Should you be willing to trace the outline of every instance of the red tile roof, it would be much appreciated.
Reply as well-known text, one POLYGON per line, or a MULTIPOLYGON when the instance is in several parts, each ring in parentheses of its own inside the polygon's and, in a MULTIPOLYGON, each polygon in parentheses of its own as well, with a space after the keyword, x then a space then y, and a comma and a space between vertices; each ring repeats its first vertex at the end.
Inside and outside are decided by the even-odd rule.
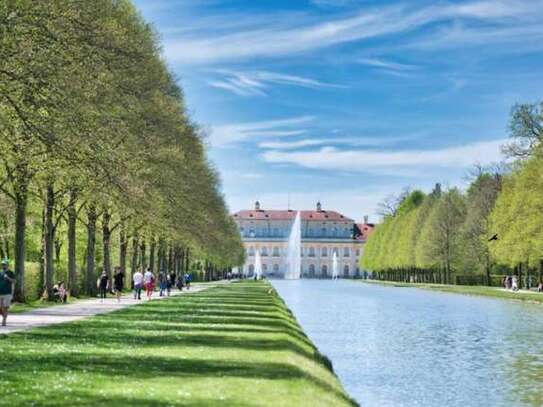
POLYGON ((372 234, 375 227, 375 224, 369 223, 358 223, 354 225, 356 226, 355 230, 355 235, 356 239, 361 240, 367 240, 371 234, 372 234))
MULTIPOLYGON (((233 215, 234 219, 255 220, 290 220, 295 218, 297 211, 291 210, 242 210, 233 215)), ((301 219, 305 221, 340 221, 353 222, 355 221, 335 211, 329 211, 301 210, 301 219)))

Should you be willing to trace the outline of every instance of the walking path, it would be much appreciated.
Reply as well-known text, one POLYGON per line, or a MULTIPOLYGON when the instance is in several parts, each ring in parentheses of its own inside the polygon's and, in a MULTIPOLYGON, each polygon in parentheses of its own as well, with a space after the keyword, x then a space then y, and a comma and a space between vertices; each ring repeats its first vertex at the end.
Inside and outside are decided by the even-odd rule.
MULTIPOLYGON (((27 330, 35 328, 75 321, 90 317, 95 315, 108 313, 131 306, 147 302, 144 291, 142 294, 142 300, 134 300, 133 293, 121 296, 121 302, 117 302, 116 297, 109 297, 102 302, 99 298, 78 301, 74 303, 43 308, 39 308, 31 311, 20 313, 10 314, 8 317, 8 322, 6 327, 0 326, 0 335, 27 330)), ((217 284, 192 284, 190 290, 173 290, 170 296, 184 295, 199 292, 226 282, 217 282, 217 284)), ((152 301, 168 298, 167 296, 159 297, 158 292, 154 292, 152 301)))

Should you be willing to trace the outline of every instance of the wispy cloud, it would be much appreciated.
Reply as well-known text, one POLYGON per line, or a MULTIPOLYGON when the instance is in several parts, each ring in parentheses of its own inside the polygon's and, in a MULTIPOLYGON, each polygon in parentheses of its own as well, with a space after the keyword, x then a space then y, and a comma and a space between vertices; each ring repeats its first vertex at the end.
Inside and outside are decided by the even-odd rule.
POLYGON ((413 139, 413 136, 408 136, 404 137, 344 137, 322 138, 308 138, 292 141, 284 141, 278 140, 260 142, 259 147, 263 149, 278 150, 291 150, 309 147, 347 145, 353 146, 380 147, 388 146, 400 142, 413 139))
POLYGON ((396 71, 410 71, 418 69, 418 67, 414 65, 398 63, 396 62, 381 59, 373 58, 361 58, 357 60, 358 63, 378 68, 388 69, 396 71))
POLYGON ((229 124, 213 126, 210 130, 210 142, 213 147, 221 147, 252 139, 267 137, 282 137, 295 136, 303 134, 307 131, 298 127, 314 120, 314 116, 301 116, 292 118, 254 122, 229 124))
POLYGON ((486 164, 498 161, 502 158, 500 151, 500 147, 506 140, 500 139, 490 141, 478 142, 461 146, 455 146, 431 150, 422 149, 418 150, 388 151, 347 150, 342 150, 332 147, 324 147, 318 150, 308 151, 267 151, 261 154, 264 160, 271 163, 287 163, 309 168, 327 170, 384 172, 388 173, 392 170, 402 169, 402 171, 441 167, 442 168, 467 168, 475 163, 486 164))
MULTIPOLYGON (((422 7, 388 6, 364 10, 357 14, 315 22, 311 19, 302 20, 294 25, 291 19, 284 22, 270 17, 268 23, 256 28, 209 35, 203 34, 193 35, 190 31, 182 36, 166 42, 165 53, 170 60, 187 63, 210 63, 259 57, 272 57, 306 52, 348 42, 359 41, 387 35, 409 32, 434 22, 454 21, 460 19, 490 23, 502 23, 507 20, 510 26, 523 27, 528 22, 532 25, 541 23, 533 18, 543 12, 543 2, 524 0, 511 1, 502 0, 456 3, 441 3, 422 7)), ((232 18, 226 14, 224 18, 225 24, 230 24, 232 18)), ((478 32, 475 28, 473 32, 477 37, 478 32)), ((509 26, 505 25, 495 29, 501 29, 509 26)))
POLYGON ((241 96, 245 96, 266 95, 265 91, 273 86, 278 85, 291 86, 316 89, 321 88, 339 88, 344 86, 328 83, 309 78, 293 75, 279 73, 266 71, 253 71, 243 72, 228 70, 215 70, 216 73, 222 75, 221 79, 208 82, 210 86, 227 90, 241 96))

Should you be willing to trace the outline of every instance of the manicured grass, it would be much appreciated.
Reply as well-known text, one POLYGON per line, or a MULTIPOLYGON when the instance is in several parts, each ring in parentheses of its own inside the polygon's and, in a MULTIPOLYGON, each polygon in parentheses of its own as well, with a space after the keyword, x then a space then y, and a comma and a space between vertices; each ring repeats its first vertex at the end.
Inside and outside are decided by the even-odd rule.
POLYGON ((319 354, 270 285, 264 282, 240 282, 217 287, 198 293, 151 302, 74 323, 54 326, 0 337, 0 374, 2 378, 0 389, 0 405, 19 406, 245 406, 350 406, 357 405, 347 396, 337 378, 327 367, 326 360, 319 354))
POLYGON ((539 303, 543 303, 543 293, 522 291, 513 292, 496 287, 477 286, 449 285, 432 284, 410 283, 395 282, 374 280, 358 280, 368 283, 385 285, 399 287, 412 287, 431 290, 453 293, 468 295, 474 295, 491 297, 535 302, 539 303))

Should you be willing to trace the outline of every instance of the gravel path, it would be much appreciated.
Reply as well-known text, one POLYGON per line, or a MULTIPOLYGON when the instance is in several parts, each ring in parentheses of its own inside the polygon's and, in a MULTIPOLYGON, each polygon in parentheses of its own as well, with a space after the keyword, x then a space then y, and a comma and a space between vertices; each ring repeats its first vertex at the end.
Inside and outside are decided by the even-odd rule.
MULTIPOLYGON (((21 313, 9 314, 6 327, 0 326, 0 335, 27 330, 35 328, 75 321, 90 317, 95 315, 109 313, 121 309, 149 301, 145 298, 145 293, 142 291, 142 300, 134 300, 133 294, 122 295, 121 302, 117 302, 117 298, 109 297, 102 302, 99 298, 78 301, 70 304, 40 308, 30 311, 21 313)), ((184 291, 173 290, 170 296, 185 295, 189 295, 215 286, 215 284, 195 284, 193 283, 190 290, 182 290, 184 291)), ((169 297, 160 297, 156 291, 153 296, 152 301, 164 299, 169 297)), ((222 281, 216 284, 224 284, 222 281)))

